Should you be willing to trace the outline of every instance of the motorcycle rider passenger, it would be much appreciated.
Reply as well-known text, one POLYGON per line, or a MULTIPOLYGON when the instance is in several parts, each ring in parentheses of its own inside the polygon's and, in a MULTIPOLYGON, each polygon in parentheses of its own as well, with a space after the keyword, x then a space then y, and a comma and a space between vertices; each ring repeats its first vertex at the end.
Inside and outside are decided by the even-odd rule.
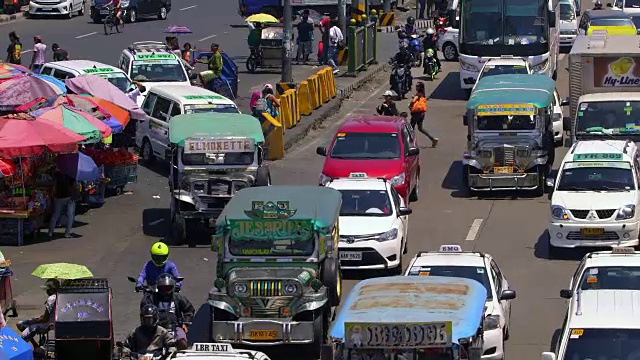
POLYGON ((39 346, 34 338, 38 332, 44 331, 53 326, 54 318, 54 310, 57 297, 57 292, 60 287, 60 282, 56 279, 48 279, 42 287, 47 293, 48 297, 45 303, 45 310, 43 314, 38 317, 21 321, 17 324, 17 328, 22 332, 21 337, 26 341, 31 343, 36 350, 39 346))
MULTIPOLYGON (((169 252, 168 246, 162 242, 155 242, 151 248, 151 260, 144 265, 139 275, 136 285, 136 290, 140 291, 144 288, 145 281, 148 286, 153 286, 160 275, 166 273, 170 274, 176 279, 180 277, 176 264, 168 260, 169 252)), ((182 285, 181 281, 175 285, 179 289, 182 285)))
MULTIPOLYGON (((392 59, 395 63, 398 68, 407 68, 407 81, 408 85, 407 88, 411 90, 412 84, 412 78, 410 69, 413 62, 413 58, 411 54, 408 50, 408 46, 406 42, 403 42, 399 50, 392 59)), ((390 86, 393 87, 394 77, 393 71, 390 76, 390 86)), ((402 96, 402 93, 397 95, 402 96)))
POLYGON ((158 309, 153 305, 149 304, 142 307, 140 314, 140 325, 129 334, 123 344, 123 354, 126 358, 131 353, 142 354, 162 351, 164 349, 171 353, 177 352, 176 341, 166 329, 158 325, 159 318, 158 309))
POLYGON ((601 10, 603 9, 602 2, 600 0, 596 0, 594 4, 594 6, 593 10, 601 10))
POLYGON ((157 292, 145 292, 141 301, 141 310, 147 305, 153 305, 158 309, 159 315, 159 322, 157 324, 170 331, 174 331, 174 337, 176 341, 178 350, 184 350, 188 349, 187 339, 186 335, 188 331, 187 323, 190 323, 195 313, 195 308, 185 296, 175 292, 176 283, 174 278, 169 274, 161 274, 156 281, 157 292))
POLYGON ((387 90, 383 95, 384 101, 376 108, 377 114, 385 116, 399 116, 399 114, 395 103, 392 98, 396 95, 393 91, 387 90))
POLYGON ((403 29, 407 37, 411 36, 412 35, 417 34, 417 28, 415 24, 415 18, 411 17, 407 17, 407 21, 403 29))
POLYGON ((442 67, 439 59, 437 53, 437 46, 438 36, 433 28, 428 28, 425 36, 423 40, 423 48, 425 52, 429 49, 433 49, 434 59, 441 72, 442 67))

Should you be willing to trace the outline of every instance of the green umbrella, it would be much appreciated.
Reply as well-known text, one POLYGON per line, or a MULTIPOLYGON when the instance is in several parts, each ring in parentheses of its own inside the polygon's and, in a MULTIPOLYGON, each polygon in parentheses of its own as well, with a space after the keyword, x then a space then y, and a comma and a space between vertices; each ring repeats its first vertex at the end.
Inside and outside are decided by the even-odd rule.
POLYGON ((54 263, 52 264, 44 264, 37 267, 32 273, 32 275, 45 279, 57 278, 58 279, 76 279, 92 277, 93 275, 89 269, 86 266, 82 265, 66 263, 54 263))
POLYGON ((66 104, 55 107, 43 108, 30 113, 33 116, 43 119, 50 120, 59 124, 72 131, 85 137, 87 139, 82 143, 94 143, 98 142, 102 139, 111 136, 112 132, 110 127, 105 123, 92 115, 81 110, 74 108, 66 104))

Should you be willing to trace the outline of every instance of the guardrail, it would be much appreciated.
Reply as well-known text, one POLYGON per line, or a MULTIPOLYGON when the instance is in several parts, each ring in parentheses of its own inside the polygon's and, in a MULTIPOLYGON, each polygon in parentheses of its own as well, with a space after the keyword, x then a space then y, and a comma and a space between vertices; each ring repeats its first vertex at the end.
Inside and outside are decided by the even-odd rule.
POLYGON ((359 71, 365 71, 368 65, 377 64, 377 31, 378 21, 375 10, 371 11, 371 21, 364 15, 361 16, 362 20, 360 23, 355 19, 351 19, 347 32, 347 47, 348 51, 347 70, 346 76, 356 77, 359 71))

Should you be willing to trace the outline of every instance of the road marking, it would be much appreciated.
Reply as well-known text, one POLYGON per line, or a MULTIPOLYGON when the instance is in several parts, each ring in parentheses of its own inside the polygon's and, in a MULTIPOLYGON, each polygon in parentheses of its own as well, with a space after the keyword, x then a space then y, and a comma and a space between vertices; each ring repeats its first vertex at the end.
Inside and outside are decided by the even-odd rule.
POLYGON ((76 36, 75 39, 78 39, 86 37, 97 34, 97 32, 91 32, 93 33, 83 34, 85 35, 76 36))
POLYGON ((467 235, 465 239, 465 241, 473 241, 475 240, 483 222, 483 219, 475 219, 472 224, 467 235))
POLYGON ((190 9, 197 7, 197 5, 191 5, 193 6, 189 6, 184 8, 179 9, 179 11, 182 11, 190 9))
POLYGON ((205 41, 209 39, 213 38, 217 36, 217 34, 214 34, 198 40, 200 42, 205 41))

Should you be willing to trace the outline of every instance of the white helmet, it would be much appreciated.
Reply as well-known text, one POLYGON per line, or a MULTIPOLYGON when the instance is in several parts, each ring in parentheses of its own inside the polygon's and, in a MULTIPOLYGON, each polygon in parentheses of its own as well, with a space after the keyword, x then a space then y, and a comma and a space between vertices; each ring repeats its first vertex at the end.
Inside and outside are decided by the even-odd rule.
POLYGON ((435 34, 435 30, 432 28, 428 28, 426 32, 428 35, 432 35, 435 34))

